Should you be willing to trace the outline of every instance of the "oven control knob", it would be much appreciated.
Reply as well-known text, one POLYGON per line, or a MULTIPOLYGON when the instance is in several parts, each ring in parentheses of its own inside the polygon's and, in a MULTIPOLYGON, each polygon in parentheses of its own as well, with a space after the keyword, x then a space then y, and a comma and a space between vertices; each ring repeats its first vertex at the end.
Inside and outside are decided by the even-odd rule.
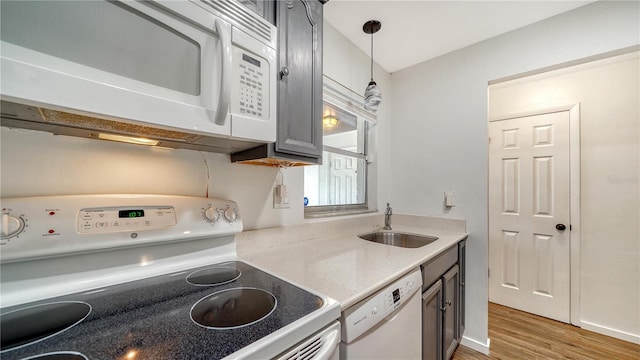
POLYGON ((20 217, 13 216, 7 213, 2 213, 1 234, 1 239, 7 239, 18 235, 24 230, 25 224, 24 220, 20 217))
POLYGON ((224 212, 224 218, 230 223, 232 223, 236 221, 238 216, 237 214, 237 210, 236 208, 232 208, 228 206, 227 207, 224 212))
POLYGON ((204 219, 211 223, 215 223, 219 218, 219 213, 217 209, 210 206, 204 212, 204 219))

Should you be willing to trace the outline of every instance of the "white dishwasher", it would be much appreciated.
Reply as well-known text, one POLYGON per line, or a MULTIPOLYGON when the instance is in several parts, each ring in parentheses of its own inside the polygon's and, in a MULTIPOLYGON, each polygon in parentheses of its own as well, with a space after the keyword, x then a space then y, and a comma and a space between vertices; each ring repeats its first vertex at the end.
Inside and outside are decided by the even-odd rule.
POLYGON ((341 318, 342 326, 342 341, 340 345, 340 358, 344 360, 361 359, 421 359, 422 353, 421 335, 422 331, 421 301, 420 292, 422 284, 422 277, 419 269, 415 269, 389 286, 344 311, 341 318))

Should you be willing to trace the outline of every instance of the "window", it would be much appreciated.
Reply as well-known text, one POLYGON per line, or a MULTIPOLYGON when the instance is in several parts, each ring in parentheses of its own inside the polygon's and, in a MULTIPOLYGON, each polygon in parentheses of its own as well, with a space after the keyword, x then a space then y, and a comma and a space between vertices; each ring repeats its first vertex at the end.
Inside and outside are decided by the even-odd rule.
POLYGON ((305 166, 304 172, 305 215, 327 215, 331 213, 343 213, 347 211, 367 210, 367 134, 368 124, 364 118, 325 101, 323 109, 323 164, 315 166, 305 166))

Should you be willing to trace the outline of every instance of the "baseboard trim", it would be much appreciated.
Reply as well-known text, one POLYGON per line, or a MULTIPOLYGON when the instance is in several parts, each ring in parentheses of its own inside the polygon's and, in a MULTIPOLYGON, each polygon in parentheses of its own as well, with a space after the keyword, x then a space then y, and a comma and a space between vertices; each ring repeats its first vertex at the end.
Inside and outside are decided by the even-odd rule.
POLYGON ((482 353, 486 355, 489 355, 490 349, 490 340, 491 339, 487 338, 486 344, 470 338, 463 336, 461 340, 460 345, 464 346, 471 349, 482 353))
POLYGON ((609 336, 626 341, 628 341, 636 344, 640 344, 640 335, 628 333, 626 332, 610 328, 600 325, 592 323, 582 320, 580 325, 583 329, 609 336))

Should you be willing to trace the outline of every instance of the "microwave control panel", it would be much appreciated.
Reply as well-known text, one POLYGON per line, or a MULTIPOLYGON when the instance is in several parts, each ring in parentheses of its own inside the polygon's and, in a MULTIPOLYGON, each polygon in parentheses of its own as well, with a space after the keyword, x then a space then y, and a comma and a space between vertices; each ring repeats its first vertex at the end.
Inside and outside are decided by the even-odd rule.
POLYGON ((261 119, 268 119, 269 115, 269 62, 251 53, 245 51, 239 48, 234 48, 234 83, 232 89, 232 112, 247 117, 261 119))

